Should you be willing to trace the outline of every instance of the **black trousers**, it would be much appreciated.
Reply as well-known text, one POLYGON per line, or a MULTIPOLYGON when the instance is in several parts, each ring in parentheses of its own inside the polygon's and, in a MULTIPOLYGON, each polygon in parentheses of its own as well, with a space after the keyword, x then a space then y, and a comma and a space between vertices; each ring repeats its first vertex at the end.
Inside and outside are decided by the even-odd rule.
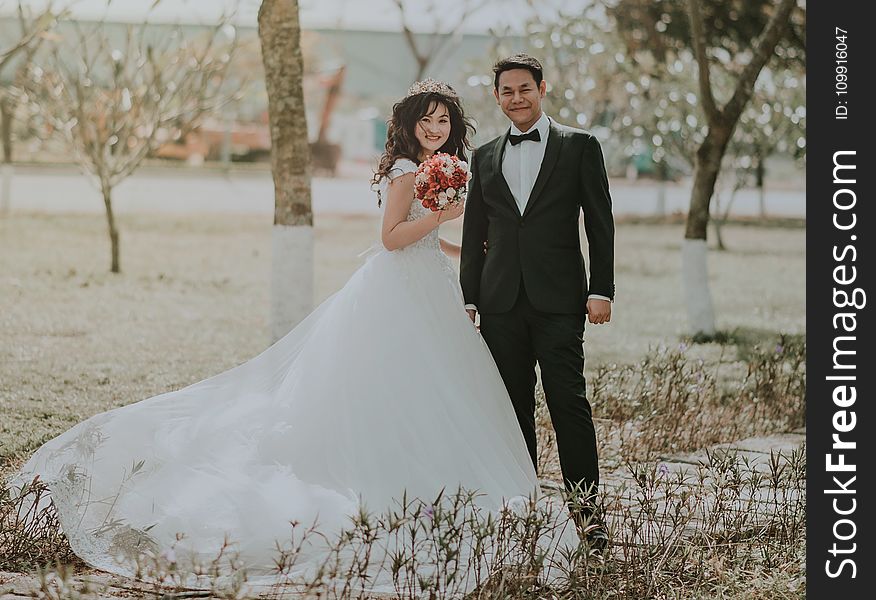
POLYGON ((481 314, 481 333, 496 362, 509 394, 534 465, 538 470, 535 413, 536 362, 540 369, 548 409, 555 430, 562 472, 567 489, 571 491, 577 487, 595 493, 599 479, 596 437, 586 390, 584 372, 583 334, 586 315, 582 314, 557 314, 538 311, 529 303, 522 280, 518 297, 510 312, 495 314, 481 314))

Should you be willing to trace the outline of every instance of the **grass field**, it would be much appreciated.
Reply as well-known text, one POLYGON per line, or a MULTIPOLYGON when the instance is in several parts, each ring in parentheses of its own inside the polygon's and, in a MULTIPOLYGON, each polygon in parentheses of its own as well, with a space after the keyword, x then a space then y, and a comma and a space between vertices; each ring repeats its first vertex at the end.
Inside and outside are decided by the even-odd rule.
MULTIPOLYGON (((109 274, 109 248, 104 221, 99 217, 15 213, 0 220, 0 471, 9 471, 43 442, 90 415, 195 382, 253 357, 267 345, 270 291, 270 223, 261 217, 136 215, 120 218, 122 275, 109 274)), ((723 234, 729 250, 710 255, 710 272, 719 328, 744 347, 759 342, 770 343, 779 332, 801 334, 805 324, 804 284, 805 236, 802 228, 727 225, 723 234)), ((680 344, 687 328, 679 273, 682 225, 620 224, 617 233, 617 297, 610 326, 590 326, 585 333, 588 369, 611 363, 636 363, 652 346, 680 344)), ((356 256, 377 240, 378 222, 370 218, 321 215, 316 222, 316 300, 321 300, 340 287, 363 260, 356 256)), ((708 358, 729 351, 727 347, 708 343, 691 351, 708 358)), ((459 239, 459 223, 448 225, 447 238, 459 239)))

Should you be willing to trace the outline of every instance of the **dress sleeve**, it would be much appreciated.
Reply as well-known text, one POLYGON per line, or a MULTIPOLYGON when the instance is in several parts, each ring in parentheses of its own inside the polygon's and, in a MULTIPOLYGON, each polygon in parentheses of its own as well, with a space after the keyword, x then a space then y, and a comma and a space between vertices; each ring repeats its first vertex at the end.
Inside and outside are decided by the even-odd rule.
POLYGON ((414 162, 408 159, 400 158, 394 163, 387 176, 382 179, 379 184, 379 194, 382 199, 385 200, 389 183, 396 178, 407 173, 415 173, 418 167, 414 162))
POLYGON ((408 159, 403 158, 396 161, 390 170, 389 175, 390 179, 394 179, 399 176, 409 173, 417 172, 416 171, 418 167, 414 162, 408 159))

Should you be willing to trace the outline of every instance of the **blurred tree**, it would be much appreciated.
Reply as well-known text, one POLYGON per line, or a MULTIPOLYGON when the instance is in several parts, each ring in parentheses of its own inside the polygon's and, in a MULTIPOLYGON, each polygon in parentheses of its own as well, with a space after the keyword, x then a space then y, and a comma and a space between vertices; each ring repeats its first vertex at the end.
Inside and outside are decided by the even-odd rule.
POLYGON ((460 0, 455 3, 458 10, 453 12, 451 17, 446 3, 439 0, 393 0, 398 10, 401 20, 402 32, 408 47, 416 63, 417 69, 413 82, 422 80, 435 60, 444 56, 449 45, 456 39, 467 18, 492 0, 460 0), (428 17, 433 23, 429 32, 415 32, 410 19, 410 14, 412 10, 428 17))
POLYGON ((758 194, 760 218, 765 218, 768 214, 766 204, 766 191, 767 159, 776 154, 788 156, 798 163, 805 163, 806 153, 805 124, 806 120, 805 73, 795 68, 784 68, 774 72, 765 68, 755 87, 754 97, 743 113, 727 151, 728 173, 734 176, 729 198, 723 207, 720 206, 719 186, 716 182, 715 215, 712 220, 715 230, 718 250, 727 250, 720 228, 727 221, 736 194, 743 188, 755 188, 758 194))
MULTIPOLYGON (((650 54, 653 59, 665 65, 671 63, 685 49, 693 50, 688 0, 602 0, 617 22, 617 30, 629 51, 633 54, 643 52, 650 54)), ((776 0, 699 0, 698 5, 704 28, 705 44, 713 51, 713 58, 721 62, 723 67, 738 76, 744 71, 746 53, 749 57, 752 49, 751 42, 760 36, 776 8, 776 0)), ((805 68, 805 2, 787 23, 787 27, 781 34, 775 50, 774 63, 793 68, 805 68)))
POLYGON ((594 5, 581 14, 559 16, 556 20, 547 22, 537 17, 529 21, 526 28, 530 52, 542 62, 547 86, 546 107, 554 118, 565 124, 589 129, 613 150, 624 148, 618 134, 625 137, 624 142, 633 138, 624 124, 629 104, 629 78, 617 76, 626 72, 623 57, 623 47, 599 5, 594 5))
POLYGON ((303 64, 298 0, 263 0, 258 13, 258 20, 264 66, 272 144, 271 156, 275 193, 275 209, 273 233, 272 340, 278 340, 311 311, 313 298, 313 217, 311 203, 310 157, 303 89, 303 64))
MULTIPOLYGON (((530 51, 542 59, 549 82, 547 109, 559 121, 591 130, 603 143, 608 164, 615 168, 624 163, 635 165, 634 172, 646 165, 659 182, 657 214, 664 213, 663 184, 673 173, 693 170, 697 149, 708 133, 706 121, 697 115, 698 93, 693 52, 678 42, 658 51, 643 49, 646 45, 629 43, 630 31, 622 35, 612 9, 597 3, 581 14, 559 15, 555 21, 531 20, 526 29, 530 51)), ((765 67, 755 86, 755 96, 741 116, 728 152, 728 158, 737 175, 737 187, 757 186, 763 195, 766 158, 776 151, 796 155, 805 154, 805 75, 798 50, 788 49, 795 59, 779 60, 776 68, 765 67)), ((717 88, 725 89, 733 84, 732 74, 718 71, 712 75, 717 88)), ((652 10, 653 2, 643 7, 634 6, 631 12, 652 10)), ((622 21, 628 24, 631 16, 625 12, 622 21)))
POLYGON ((491 48, 483 55, 468 61, 464 64, 464 72, 468 75, 466 81, 468 90, 459 90, 463 98, 467 116, 473 119, 476 126, 476 134, 472 140, 473 145, 477 146, 503 133, 509 127, 509 121, 498 107, 493 92, 493 78, 492 67, 499 58, 508 56, 522 49, 517 46, 508 43, 507 32, 504 28, 500 30, 494 29, 490 31, 491 39, 491 48))
POLYGON ((728 2, 719 0, 617 0, 614 5, 614 13, 629 51, 648 53, 656 63, 668 64, 688 49, 692 50, 697 64, 698 104, 707 127, 705 136, 696 148, 694 178, 682 256, 683 277, 690 327, 694 335, 708 338, 715 334, 715 319, 708 282, 706 238, 710 212, 710 203, 728 144, 755 90, 755 84, 762 70, 773 57, 787 65, 803 61, 805 39, 805 8, 795 12, 796 0, 732 0, 728 2), (712 63, 719 63, 723 68, 713 75, 712 63))
MULTIPOLYGON (((636 171, 647 171, 659 181, 658 206, 662 197, 663 182, 692 169, 696 147, 703 141, 707 129, 705 121, 694 114, 697 101, 696 81, 689 76, 695 64, 692 51, 683 49, 668 63, 657 61, 650 52, 629 49, 619 33, 612 6, 597 2, 580 11, 569 13, 558 12, 552 20, 540 16, 527 21, 525 28, 524 50, 539 58, 543 65, 548 89, 544 110, 559 122, 589 130, 601 140, 609 169, 616 171, 627 165, 636 165, 636 171)), ((506 56, 520 49, 518 40, 501 31, 494 31, 494 48, 485 61, 472 65, 468 82, 473 92, 466 102, 482 107, 478 130, 492 137, 508 126, 501 112, 493 110, 496 103, 492 95, 492 76, 481 75, 498 56, 506 56)))
POLYGON ((121 44, 116 46, 109 40, 102 23, 86 28, 75 26, 78 40, 72 44, 63 39, 53 47, 45 67, 32 65, 26 83, 24 99, 31 104, 46 133, 58 139, 102 194, 106 211, 111 248, 111 272, 120 273, 119 236, 112 205, 112 189, 136 170, 147 155, 168 140, 180 138, 197 125, 201 117, 228 102, 230 98, 220 91, 237 46, 236 31, 226 23, 220 23, 200 40, 187 40, 179 27, 156 44, 146 40, 147 27, 130 25, 121 44))
POLYGON ((549 86, 547 104, 551 114, 561 122, 590 130, 602 142, 609 167, 615 169, 627 165, 629 171, 649 170, 660 183, 658 187, 657 212, 661 214, 665 211, 665 182, 676 172, 689 170, 693 163, 689 159, 705 134, 705 124, 691 116, 691 109, 696 103, 696 88, 684 71, 693 61, 692 53, 685 52, 669 65, 660 64, 648 53, 630 51, 617 31, 617 24, 603 4, 595 4, 583 14, 560 15, 555 21, 531 20, 527 28, 529 45, 533 54, 541 58, 549 86))
POLYGON ((799 162, 805 162, 806 152, 806 111, 805 72, 798 69, 780 68, 776 70, 765 70, 757 82, 752 100, 742 114, 735 134, 728 151, 733 156, 737 177, 747 187, 756 187, 759 193, 760 215, 766 217, 765 190, 766 160, 775 153, 788 154, 799 162))
POLYGON ((17 7, 17 22, 18 31, 15 33, 4 31, 0 43, 0 150, 2 154, 0 170, 0 214, 7 213, 10 204, 13 152, 13 124, 18 98, 16 83, 20 81, 27 69, 36 51, 45 39, 46 35, 65 12, 56 10, 52 2, 48 2, 43 8, 35 12, 19 0, 17 7))

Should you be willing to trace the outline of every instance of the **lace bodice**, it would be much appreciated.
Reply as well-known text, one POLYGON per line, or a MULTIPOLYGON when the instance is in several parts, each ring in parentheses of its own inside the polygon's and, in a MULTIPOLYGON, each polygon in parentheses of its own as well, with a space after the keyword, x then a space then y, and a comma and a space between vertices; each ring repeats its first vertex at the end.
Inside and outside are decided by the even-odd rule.
MULTIPOLYGON (((389 181, 404 174, 416 172, 417 166, 414 162, 408 159, 397 159, 389 173, 389 180, 384 179, 381 185, 382 194, 386 197, 389 181)), ((401 250, 422 249, 430 249, 440 252, 439 233, 437 227, 421 239, 401 250)), ((426 208, 417 200, 413 199, 406 221, 414 221, 430 213, 430 209, 426 208)))

